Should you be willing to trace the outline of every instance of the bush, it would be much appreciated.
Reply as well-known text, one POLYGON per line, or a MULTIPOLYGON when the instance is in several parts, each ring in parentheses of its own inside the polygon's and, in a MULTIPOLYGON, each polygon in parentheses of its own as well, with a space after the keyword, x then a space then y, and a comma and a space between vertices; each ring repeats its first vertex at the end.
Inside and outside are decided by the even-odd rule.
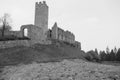
POLYGON ((99 55, 92 50, 90 52, 89 50, 86 54, 85 59, 87 59, 89 61, 94 61, 98 62, 100 60, 99 55))

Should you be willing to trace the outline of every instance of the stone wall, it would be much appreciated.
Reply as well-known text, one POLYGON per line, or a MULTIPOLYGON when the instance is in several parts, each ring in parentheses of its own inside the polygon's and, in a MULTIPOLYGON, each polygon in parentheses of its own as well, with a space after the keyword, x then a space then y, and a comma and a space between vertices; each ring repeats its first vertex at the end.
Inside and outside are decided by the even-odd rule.
MULTIPOLYGON (((7 30, 5 31, 4 32, 4 36, 14 36, 21 37, 21 31, 11 31, 7 30)), ((2 31, 0 31, 0 38, 2 35, 2 31)))
POLYGON ((9 32, 5 32, 5 34, 12 35, 19 37, 21 37, 21 32, 19 31, 7 31, 9 32))
POLYGON ((30 40, 13 40, 9 41, 0 41, 0 49, 8 48, 18 46, 30 46, 29 41, 30 40))
POLYGON ((72 43, 75 43, 75 38, 74 34, 69 31, 65 31, 65 41, 72 43))
POLYGON ((22 37, 24 37, 24 29, 27 29, 28 31, 28 36, 26 37, 30 38, 30 44, 32 45, 37 43, 46 44, 50 42, 46 41, 46 37, 47 37, 44 33, 43 29, 37 26, 33 25, 23 25, 21 28, 22 37))
MULTIPOLYGON (((35 43, 33 44, 31 44, 31 40, 11 40, 9 41, 0 41, 0 49, 10 48, 13 47, 20 46, 24 46, 29 47, 35 44, 35 43)), ((45 40, 47 41, 43 41, 41 44, 47 45, 53 43, 49 40, 45 40)), ((36 44, 37 44, 38 43, 36 43, 36 44)))
POLYGON ((57 26, 57 24, 56 22, 52 28, 52 38, 55 39, 61 40, 64 41, 71 43, 75 43, 75 38, 74 34, 69 31, 65 31, 57 26))
POLYGON ((76 43, 74 43, 77 48, 81 49, 81 43, 77 41, 74 42, 76 43))
POLYGON ((57 24, 56 22, 52 28, 52 32, 51 30, 52 34, 51 32, 52 37, 50 38, 57 39, 58 39, 58 34, 57 36, 58 30, 57 24))
POLYGON ((38 2, 40 3, 36 2, 35 9, 35 20, 34 25, 38 26, 38 27, 42 28, 44 33, 48 30, 48 7, 45 1, 41 2, 38 2))
POLYGON ((39 44, 43 44, 48 45, 46 44, 51 44, 51 41, 46 39, 48 38, 47 37, 44 33, 42 28, 31 24, 27 25, 25 25, 21 26, 21 30, 19 31, 5 31, 5 36, 14 36, 24 38, 22 37, 27 37, 31 40, 14 40, 4 41, 0 41, 0 49, 3 48, 8 48, 16 46, 29 46, 39 43, 39 44), (25 36, 25 29, 27 29, 27 36, 25 36))

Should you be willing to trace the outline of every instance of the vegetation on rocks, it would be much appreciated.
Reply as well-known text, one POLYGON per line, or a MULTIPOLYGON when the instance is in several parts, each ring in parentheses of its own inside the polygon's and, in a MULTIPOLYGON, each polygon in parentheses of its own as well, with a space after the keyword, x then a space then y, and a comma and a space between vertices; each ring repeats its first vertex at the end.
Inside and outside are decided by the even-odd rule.
POLYGON ((114 66, 99 64, 88 62, 78 59, 74 59, 70 60, 63 60, 59 62, 40 63, 34 63, 25 65, 11 66, 7 66, 4 68, 2 73, 1 74, 0 78, 6 80, 120 80, 120 67, 118 66, 114 66))

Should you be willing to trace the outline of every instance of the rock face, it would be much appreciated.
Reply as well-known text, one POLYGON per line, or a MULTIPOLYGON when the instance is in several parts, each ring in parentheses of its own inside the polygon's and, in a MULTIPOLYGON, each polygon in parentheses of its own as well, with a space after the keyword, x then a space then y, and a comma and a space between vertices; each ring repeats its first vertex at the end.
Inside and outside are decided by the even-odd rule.
POLYGON ((34 63, 26 65, 10 66, 8 66, 4 68, 2 73, 0 75, 2 76, 0 76, 1 78, 0 79, 9 80, 120 80, 120 66, 103 65, 103 64, 92 63, 77 59, 73 59, 75 60, 64 60, 60 62, 56 62, 42 63, 34 63))

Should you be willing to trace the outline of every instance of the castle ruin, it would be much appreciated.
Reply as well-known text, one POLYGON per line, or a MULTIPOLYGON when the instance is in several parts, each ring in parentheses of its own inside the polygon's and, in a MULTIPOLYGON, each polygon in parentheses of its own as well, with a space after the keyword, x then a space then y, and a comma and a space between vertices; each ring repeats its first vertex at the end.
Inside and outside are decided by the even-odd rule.
MULTIPOLYGON (((52 44, 51 40, 53 39, 61 41, 67 42, 71 44, 73 44, 80 48, 81 48, 81 46, 80 42, 75 41, 75 36, 72 32, 68 31, 65 31, 59 27, 58 26, 56 22, 55 23, 52 28, 53 29, 48 29, 48 20, 49 8, 46 3, 45 1, 41 2, 38 3, 37 1, 35 4, 35 16, 34 25, 32 24, 26 25, 22 25, 20 29, 20 31, 5 31, 5 36, 12 36, 18 38, 22 38, 26 37, 29 39, 21 40, 13 40, 12 43, 14 43, 14 46, 22 45, 26 46, 30 46, 38 43, 43 44, 52 44), (25 35, 25 31, 26 29, 27 33, 25 35)), ((0 49, 2 45, 2 47, 8 46, 7 42, 8 43, 10 44, 10 41, 7 41, 3 43, 3 41, 0 41, 0 49)), ((1 35, 1 31, 0 33, 1 35)))
POLYGON ((36 2, 35 7, 35 20, 34 25, 35 25, 43 29, 44 35, 46 31, 47 33, 48 29, 48 7, 45 1, 44 0, 42 4, 42 2, 37 3, 39 2, 36 2))

